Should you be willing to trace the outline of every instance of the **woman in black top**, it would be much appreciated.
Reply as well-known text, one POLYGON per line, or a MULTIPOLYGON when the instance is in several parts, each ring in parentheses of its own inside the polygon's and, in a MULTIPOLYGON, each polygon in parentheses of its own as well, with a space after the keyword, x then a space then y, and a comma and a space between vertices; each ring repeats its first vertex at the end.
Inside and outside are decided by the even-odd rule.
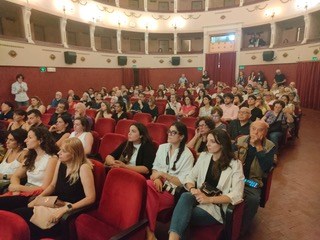
POLYGON ((114 106, 115 110, 114 115, 113 113, 112 118, 116 120, 117 123, 120 119, 127 119, 128 117, 126 111, 126 106, 124 102, 121 101, 114 104, 116 105, 114 106))
MULTIPOLYGON (((81 142, 78 138, 69 138, 64 141, 58 154, 59 156, 59 161, 56 167, 53 179, 51 183, 39 196, 58 196, 57 205, 61 208, 52 214, 50 221, 53 223, 57 223, 65 213, 93 204, 96 198, 92 168, 92 163, 86 158, 83 146, 81 142)), ((29 221, 33 213, 33 209, 36 199, 28 204, 28 208, 22 208, 13 211, 23 217, 29 225, 32 239, 34 238, 55 237, 61 233, 61 226, 59 223, 50 229, 43 230, 38 227, 29 221)))
POLYGON ((156 153, 156 150, 152 142, 146 127, 141 123, 133 123, 130 127, 128 135, 128 141, 120 145, 117 149, 107 156, 105 160, 105 164, 111 167, 121 167, 129 169, 137 172, 143 174, 150 174, 155 157, 156 153))
POLYGON ((148 107, 146 109, 146 113, 152 114, 151 115, 154 123, 155 121, 158 116, 158 108, 155 103, 155 99, 153 96, 149 98, 148 103, 148 107))
POLYGON ((73 125, 72 119, 71 119, 70 115, 64 114, 57 118, 57 122, 49 128, 49 133, 50 131, 55 141, 57 146, 60 148, 62 144, 65 139, 69 138, 71 129, 72 129, 73 125))

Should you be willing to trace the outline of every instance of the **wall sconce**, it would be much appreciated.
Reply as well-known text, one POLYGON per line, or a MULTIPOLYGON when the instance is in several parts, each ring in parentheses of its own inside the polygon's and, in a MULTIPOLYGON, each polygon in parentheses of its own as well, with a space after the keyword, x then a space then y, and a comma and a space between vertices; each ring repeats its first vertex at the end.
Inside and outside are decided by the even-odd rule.
POLYGON ((183 18, 179 17, 177 17, 173 19, 170 23, 171 27, 175 28, 173 29, 175 30, 183 28, 185 26, 186 22, 183 18))
POLYGON ((138 25, 141 29, 145 29, 146 31, 150 30, 154 30, 157 29, 157 21, 149 17, 142 17, 142 18, 138 20, 138 25))
POLYGON ((320 0, 296 0, 296 5, 297 9, 301 9, 306 11, 311 8, 316 6, 316 5, 320 3, 320 0))
POLYGON ((74 3, 73 3, 70 1, 65 0, 61 0, 59 1, 55 1, 54 4, 57 10, 60 11, 62 10, 65 17, 68 14, 73 14, 74 12, 74 3))

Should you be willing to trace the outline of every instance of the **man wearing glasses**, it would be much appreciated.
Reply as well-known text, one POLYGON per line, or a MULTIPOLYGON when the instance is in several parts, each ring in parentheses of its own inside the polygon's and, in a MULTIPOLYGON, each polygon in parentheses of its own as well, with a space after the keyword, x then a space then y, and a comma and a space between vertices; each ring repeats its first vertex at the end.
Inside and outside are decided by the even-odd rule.
POLYGON ((228 132, 232 141, 232 143, 235 143, 235 140, 240 136, 249 134, 249 132, 251 121, 250 122, 251 113, 250 109, 246 107, 243 107, 239 110, 238 115, 238 119, 232 120, 228 126, 227 129, 228 132))

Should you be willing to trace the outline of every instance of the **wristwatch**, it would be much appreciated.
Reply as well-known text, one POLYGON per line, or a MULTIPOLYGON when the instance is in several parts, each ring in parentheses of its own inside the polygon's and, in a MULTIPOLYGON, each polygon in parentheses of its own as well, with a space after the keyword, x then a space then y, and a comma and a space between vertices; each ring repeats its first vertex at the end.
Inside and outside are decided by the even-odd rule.
POLYGON ((66 205, 68 209, 68 211, 71 211, 73 208, 72 204, 70 203, 66 205))
POLYGON ((7 174, 4 174, 3 176, 3 180, 8 180, 8 178, 7 174))

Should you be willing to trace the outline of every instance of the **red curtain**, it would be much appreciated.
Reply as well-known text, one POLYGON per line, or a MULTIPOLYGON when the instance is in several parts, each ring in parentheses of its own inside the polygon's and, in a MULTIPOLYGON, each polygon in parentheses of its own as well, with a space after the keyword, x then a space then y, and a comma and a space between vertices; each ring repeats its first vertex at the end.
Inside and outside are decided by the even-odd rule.
POLYGON ((297 87, 301 102, 301 106, 318 110, 320 110, 320 62, 302 62, 298 63, 297 71, 296 86, 297 87))
POLYGON ((133 69, 131 68, 123 68, 122 71, 122 82, 128 89, 129 87, 134 85, 134 76, 133 69))
POLYGON ((236 52, 228 52, 226 53, 221 53, 220 56, 220 72, 219 70, 220 76, 219 80, 230 86, 233 86, 235 83, 235 77, 236 57, 236 52))
POLYGON ((139 84, 143 85, 144 86, 149 86, 150 84, 150 78, 149 69, 139 69, 139 84))
POLYGON ((215 84, 218 81, 220 81, 219 70, 218 66, 219 64, 219 54, 206 54, 206 69, 210 78, 210 79, 214 80, 215 84))

